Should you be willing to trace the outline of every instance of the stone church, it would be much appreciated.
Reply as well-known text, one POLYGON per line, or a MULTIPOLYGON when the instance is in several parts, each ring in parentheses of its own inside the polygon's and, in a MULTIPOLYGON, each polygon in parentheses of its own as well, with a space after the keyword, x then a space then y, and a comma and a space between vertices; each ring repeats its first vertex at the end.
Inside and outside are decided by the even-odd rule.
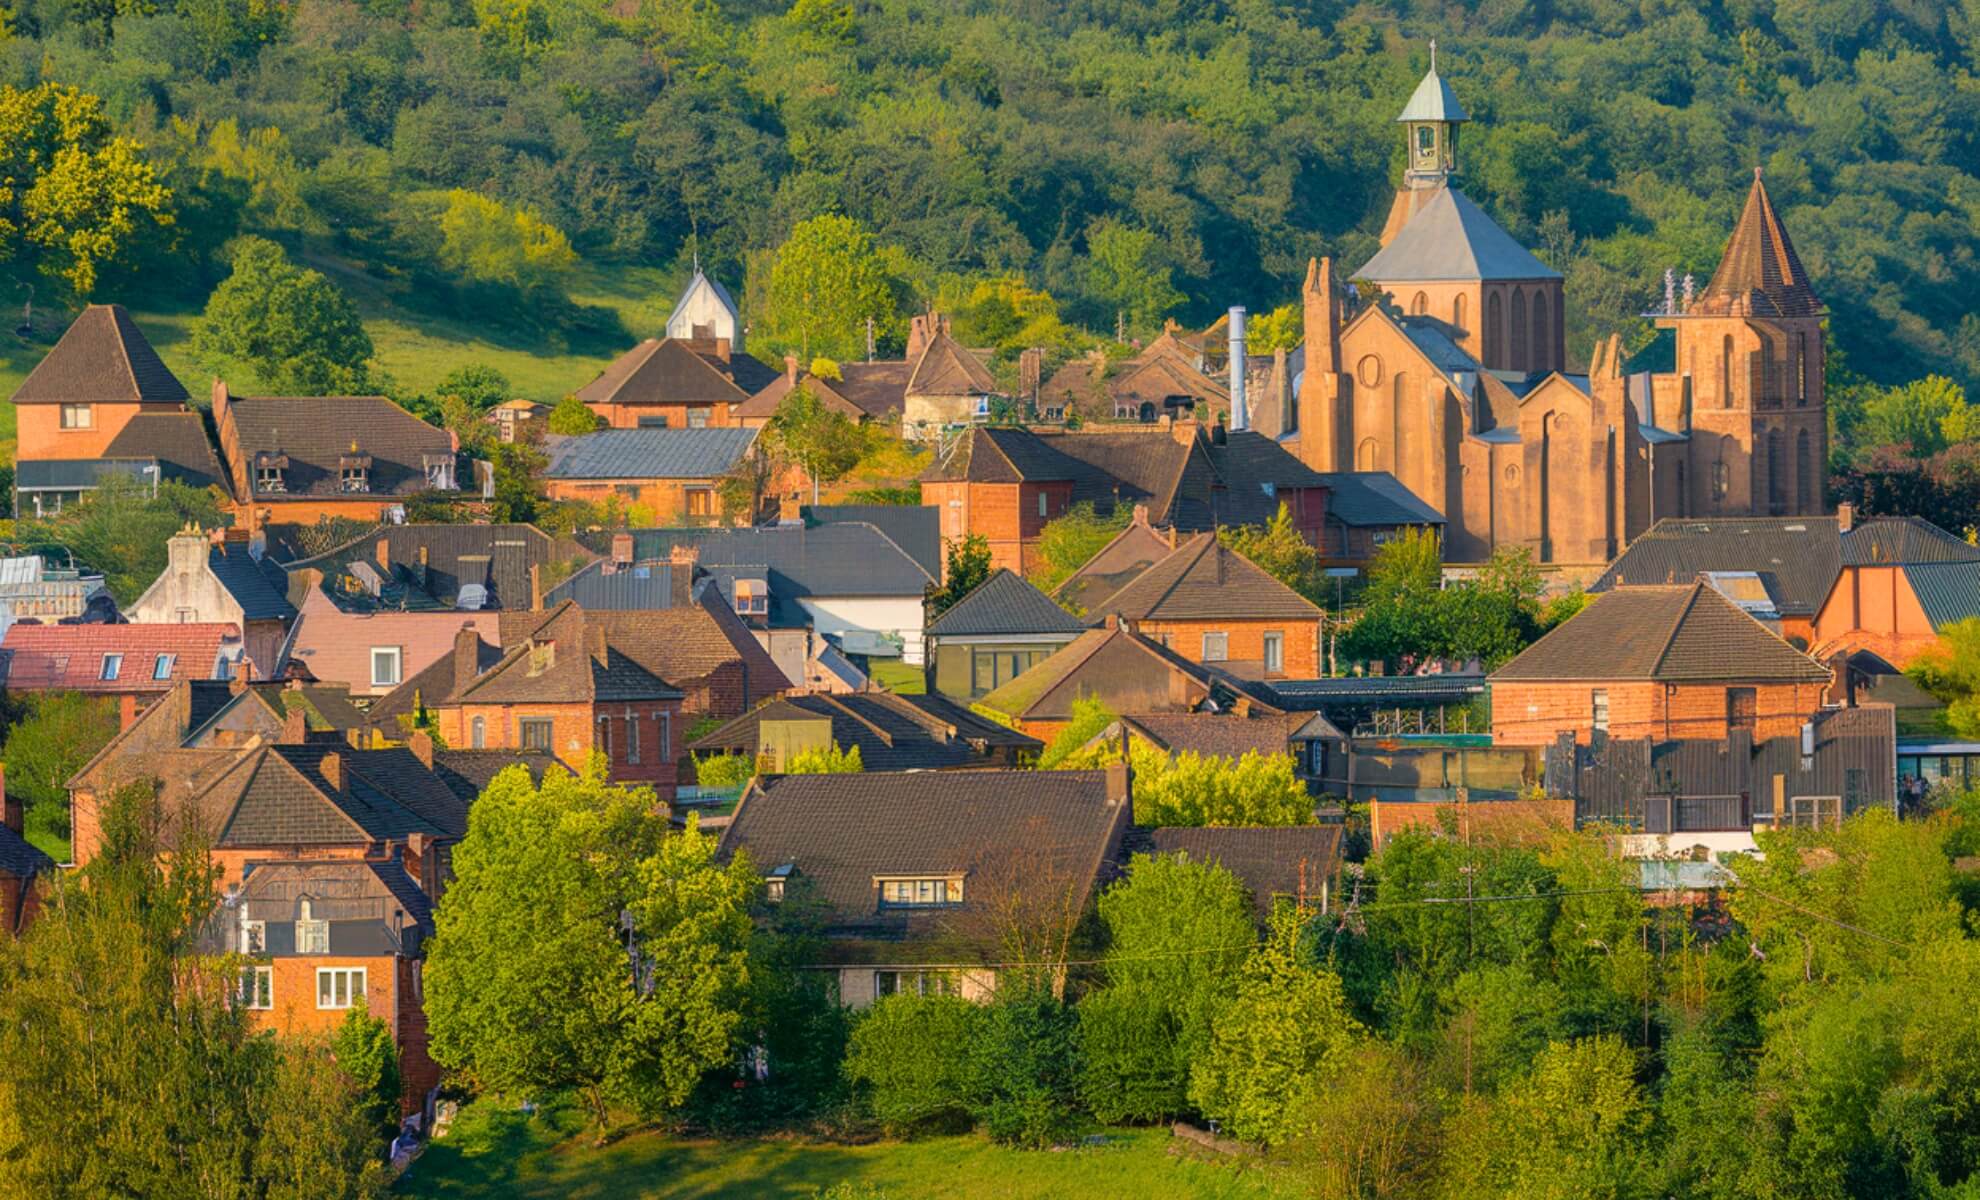
POLYGON ((1815 514, 1823 511, 1826 448, 1821 323, 1824 314, 1758 174, 1718 270, 1702 292, 1668 282, 1654 345, 1627 363, 1618 338, 1597 344, 1585 374, 1570 371, 1565 358, 1563 277, 1529 252, 1456 187, 1458 131, 1468 115, 1432 66, 1399 118, 1407 136, 1408 167, 1375 255, 1351 275, 1383 296, 1362 305, 1328 259, 1313 263, 1303 291, 1305 344, 1295 355, 1285 411, 1261 420, 1316 471, 1388 471, 1447 517, 1445 558, 1454 562, 1480 562, 1501 546, 1529 546, 1539 561, 1567 566, 1605 563, 1654 521, 1666 517, 1815 514))

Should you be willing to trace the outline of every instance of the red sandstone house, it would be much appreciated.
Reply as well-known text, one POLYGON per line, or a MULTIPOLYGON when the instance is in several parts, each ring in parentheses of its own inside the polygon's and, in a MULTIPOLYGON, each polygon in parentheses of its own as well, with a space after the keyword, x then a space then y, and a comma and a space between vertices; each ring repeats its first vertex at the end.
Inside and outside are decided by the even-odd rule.
POLYGON ((1699 582, 1678 586, 1624 587, 1599 595, 1584 610, 1539 640, 1489 677, 1493 741, 1502 745, 1547 745, 1569 731, 1582 743, 1599 733, 1616 739, 1723 739, 1736 729, 1756 740, 1792 736, 1821 709, 1832 672, 1773 633, 1709 585, 1699 582))

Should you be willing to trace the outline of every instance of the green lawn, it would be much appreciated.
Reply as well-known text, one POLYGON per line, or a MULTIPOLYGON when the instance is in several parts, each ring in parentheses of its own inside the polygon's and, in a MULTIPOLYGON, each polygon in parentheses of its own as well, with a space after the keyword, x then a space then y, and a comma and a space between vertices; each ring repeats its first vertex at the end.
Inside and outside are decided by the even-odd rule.
POLYGON ((67 840, 44 830, 30 829, 25 836, 25 840, 45 852, 58 863, 70 862, 71 857, 71 843, 67 840))
POLYGON ((1187 1200, 1257 1200, 1298 1194, 1275 1184, 1265 1167, 1200 1158, 1201 1151, 1184 1150, 1163 1130, 1112 1131, 1105 1146, 1046 1152, 1007 1150, 972 1135, 852 1146, 780 1140, 734 1142, 678 1139, 654 1133, 635 1133, 597 1149, 579 1128, 582 1118, 571 1107, 557 1107, 532 1119, 486 1100, 469 1105, 447 1136, 434 1142, 400 1186, 401 1195, 431 1198, 493 1197, 553 1200, 730 1200, 807 1200, 819 1190, 845 1182, 870 1187, 887 1200, 1042 1200, 1046 1198, 1117 1196, 1187 1200))
POLYGON ((909 665, 897 659, 873 659, 868 661, 871 678, 886 690, 898 694, 918 695, 925 693, 925 675, 922 667, 909 665))

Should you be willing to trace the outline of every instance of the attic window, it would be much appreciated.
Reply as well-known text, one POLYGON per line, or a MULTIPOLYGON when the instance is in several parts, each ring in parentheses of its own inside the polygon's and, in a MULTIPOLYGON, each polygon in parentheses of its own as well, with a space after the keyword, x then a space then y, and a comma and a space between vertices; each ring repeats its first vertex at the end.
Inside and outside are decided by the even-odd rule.
POLYGON ((881 906, 885 908, 908 907, 934 907, 960 904, 963 899, 963 879, 959 876, 939 877, 906 877, 880 879, 881 906))
POLYGON ((422 460, 426 486, 433 490, 454 490, 456 486, 455 479, 455 464, 452 455, 425 455, 422 460))
POLYGON ((108 653, 103 655, 99 677, 101 681, 116 681, 119 677, 123 655, 119 653, 108 653))
POLYGON ((327 920, 313 919, 313 904, 306 896, 299 901, 297 918, 294 929, 296 952, 300 954, 326 954, 330 953, 329 924, 327 920))
POLYGON ((340 490, 345 493, 363 493, 369 491, 369 471, 372 461, 371 456, 352 453, 341 457, 339 467, 340 490))
POLYGON ((766 582, 758 580, 737 580, 735 584, 735 612, 744 615, 767 615, 768 596, 766 582))
POLYGON ((255 481, 255 491, 269 493, 286 493, 285 471, 289 464, 286 454, 262 452, 256 454, 254 459, 255 481))
POLYGON ((175 662, 175 655, 160 653, 155 658, 152 679, 159 681, 170 680, 175 662))

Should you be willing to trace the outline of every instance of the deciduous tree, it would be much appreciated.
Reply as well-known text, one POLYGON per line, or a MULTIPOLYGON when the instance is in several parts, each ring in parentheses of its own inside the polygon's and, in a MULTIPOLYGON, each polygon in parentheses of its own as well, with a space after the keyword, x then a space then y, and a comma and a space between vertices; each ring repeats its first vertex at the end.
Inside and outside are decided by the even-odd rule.
POLYGON ((320 272, 295 266, 276 243, 249 236, 236 242, 231 256, 232 274, 214 290, 201 317, 194 323, 191 342, 194 355, 215 374, 246 375, 258 386, 276 393, 307 396, 362 393, 367 386, 373 345, 352 302, 320 272))
POLYGON ((932 591, 929 600, 930 618, 939 616, 986 581, 991 573, 991 554, 987 539, 982 534, 969 534, 959 539, 953 539, 948 542, 946 580, 943 586, 932 591))

